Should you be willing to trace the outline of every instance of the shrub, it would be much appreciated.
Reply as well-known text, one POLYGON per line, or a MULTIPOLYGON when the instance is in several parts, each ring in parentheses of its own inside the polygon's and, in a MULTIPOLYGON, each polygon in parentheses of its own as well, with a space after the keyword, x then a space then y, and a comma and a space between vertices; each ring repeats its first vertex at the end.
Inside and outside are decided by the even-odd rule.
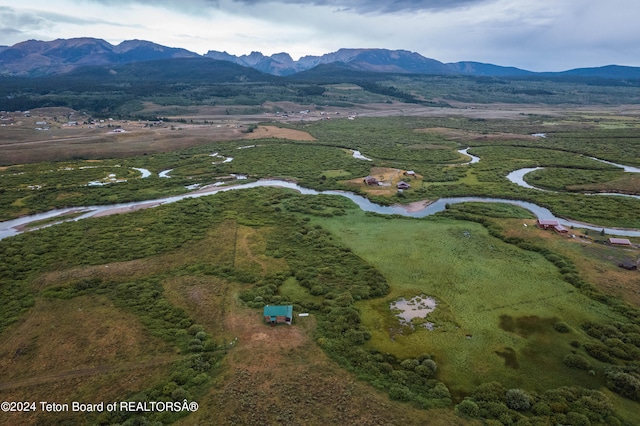
POLYGON ((504 415, 509 413, 509 409, 504 403, 496 402, 487 402, 481 405, 487 411, 487 417, 493 418, 497 419, 504 415))
POLYGON ((419 365, 414 369, 415 373, 421 376, 426 378, 430 378, 434 376, 434 371, 428 367, 424 365, 419 365))
POLYGON ((594 358, 604 362, 608 362, 609 363, 614 361, 609 352, 609 348, 599 343, 588 343, 583 345, 587 353, 594 358))
POLYGON ((437 365, 434 360, 430 359, 425 359, 427 360, 423 360, 421 364, 431 370, 434 375, 437 371, 437 365))
POLYGON ((567 423, 573 426, 591 426, 591 422, 589 420, 585 415, 575 412, 571 412, 567 413, 566 418, 567 423))
POLYGON ((497 382, 491 382, 487 383, 484 383, 477 387, 474 391, 472 395, 473 399, 477 401, 483 401, 490 402, 488 401, 498 402, 502 401, 506 391, 506 389, 501 383, 497 382))
POLYGON ((506 402, 508 407, 514 410, 519 411, 527 411, 531 408, 532 402, 532 398, 528 393, 521 389, 509 389, 506 393, 506 402))
POLYGON ((607 387, 622 396, 635 401, 640 401, 640 374, 629 370, 618 367, 610 367, 605 373, 607 380, 607 387))
POLYGON ((551 409, 549 405, 547 403, 543 402, 538 402, 531 407, 531 410, 535 415, 540 416, 549 416, 551 413, 551 409))
POLYGON ((475 402, 470 399, 464 399, 460 404, 456 405, 455 410, 456 414, 469 417, 477 417, 479 413, 479 407, 475 402))
POLYGON ((568 324, 564 322, 560 321, 554 324, 554 329, 559 332, 562 333, 567 333, 571 331, 571 330, 568 324))
POLYGON ((573 354, 569 354, 564 357, 563 362, 568 367, 581 370, 590 370, 591 366, 588 360, 581 355, 573 354))
POLYGON ((400 364, 403 369, 411 371, 415 370, 416 367, 420 365, 419 361, 415 359, 405 359, 400 364))
POLYGON ((410 401, 414 396, 410 389, 404 386, 397 385, 393 385, 389 390, 389 395, 391 399, 401 401, 410 401))
POLYGON ((323 294, 327 293, 329 289, 327 287, 320 285, 315 285, 310 289, 310 293, 315 296, 323 295, 323 294))

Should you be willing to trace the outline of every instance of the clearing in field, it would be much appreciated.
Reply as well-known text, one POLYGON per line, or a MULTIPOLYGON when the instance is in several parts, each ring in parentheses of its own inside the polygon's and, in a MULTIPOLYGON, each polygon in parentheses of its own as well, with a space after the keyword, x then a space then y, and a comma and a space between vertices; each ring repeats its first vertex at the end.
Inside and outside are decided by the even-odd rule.
POLYGON ((350 186, 357 186, 368 194, 373 195, 390 196, 396 194, 398 190, 397 184, 402 181, 409 183, 413 187, 420 187, 422 183, 422 176, 416 174, 412 177, 405 175, 405 171, 400 169, 381 167, 371 167, 370 176, 376 179, 379 184, 375 184, 369 185, 364 181, 364 177, 356 178, 343 182, 350 186))

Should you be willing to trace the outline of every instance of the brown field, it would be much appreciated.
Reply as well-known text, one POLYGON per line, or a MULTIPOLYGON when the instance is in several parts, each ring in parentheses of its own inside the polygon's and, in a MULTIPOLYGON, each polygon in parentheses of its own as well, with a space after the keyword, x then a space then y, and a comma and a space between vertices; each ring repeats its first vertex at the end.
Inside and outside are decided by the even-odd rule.
MULTIPOLYGON (((148 121, 108 120, 93 126, 83 124, 87 117, 67 108, 45 108, 32 110, 29 118, 17 113, 9 113, 10 121, 3 122, 4 127, 0 128, 0 148, 3 152, 0 165, 7 165, 49 161, 59 161, 76 158, 96 159, 103 158, 118 158, 178 150, 209 142, 267 137, 274 137, 298 140, 314 140, 308 133, 276 128, 276 126, 260 126, 251 133, 243 133, 245 126, 263 121, 293 122, 322 120, 332 115, 338 119, 353 114, 364 117, 403 116, 443 117, 454 116, 490 119, 522 119, 528 115, 533 114, 561 117, 569 114, 586 115, 607 119, 625 118, 638 112, 638 107, 633 105, 611 107, 601 106, 576 108, 570 112, 565 108, 534 105, 474 104, 452 103, 452 108, 425 107, 399 103, 358 105, 351 108, 333 108, 329 111, 318 111, 312 106, 295 104, 290 102, 264 103, 263 108, 284 111, 310 110, 309 114, 291 113, 287 116, 280 114, 243 114, 243 106, 233 107, 239 111, 228 115, 228 108, 219 106, 209 106, 185 107, 179 116, 171 112, 175 108, 146 103, 144 113, 168 116, 175 121, 149 127, 148 121), (36 130, 38 121, 46 121, 51 130, 36 130), (70 121, 77 121, 80 125, 70 127, 65 125, 70 121), (113 128, 122 128, 125 133, 113 133, 113 128), (176 121, 185 119, 188 123, 181 123, 176 121)), ((478 134, 443 128, 418 130, 437 133, 452 141, 483 139, 507 140, 530 139, 529 135, 505 134, 478 134)))
POLYGON ((240 139, 242 134, 237 127, 218 127, 207 125, 192 125, 173 130, 169 127, 165 128, 145 128, 131 125, 126 133, 113 133, 104 129, 53 129, 43 138, 43 132, 27 131, 17 135, 0 132, 0 148, 3 152, 2 163, 7 164, 19 164, 49 161, 59 161, 75 158, 120 158, 182 149, 201 144, 218 141, 240 139))
MULTIPOLYGON (((160 340, 150 336, 135 316, 114 307, 111 301, 101 296, 83 296, 68 300, 38 300, 27 317, 4 333, 0 348, 0 396, 7 401, 56 401, 60 402, 83 401, 94 403, 115 400, 133 391, 145 389, 167 374, 169 364, 178 358, 173 349, 160 340)), ((47 424, 54 420, 77 424, 83 417, 72 413, 46 414, 39 412, 30 414, 20 413, 4 413, 0 418, 0 424, 47 424)))
MULTIPOLYGON (((390 401, 386 395, 359 381, 330 360, 313 340, 315 317, 295 318, 292 326, 280 325, 274 327, 264 324, 259 310, 243 308, 231 294, 225 300, 224 329, 237 338, 237 342, 224 359, 223 372, 210 391, 200 402, 201 406, 207 406, 209 410, 201 410, 178 423, 183 425, 200 424, 288 424, 311 425, 321 424, 404 425, 424 424, 437 425, 453 425, 472 424, 457 417, 449 410, 422 411, 406 404, 390 401)), ((192 310, 210 318, 196 317, 202 324, 214 321, 210 309, 197 309, 192 310)), ((192 298, 192 304, 206 304, 206 298, 192 298)))
MULTIPOLYGON (((0 163, 7 165, 52 161, 61 161, 76 158, 96 159, 105 158, 123 158, 139 155, 173 151, 212 142, 231 140, 269 138, 276 138, 309 141, 316 140, 309 133, 301 131, 270 126, 258 126, 252 133, 243 133, 244 126, 237 121, 225 120, 225 124, 198 124, 166 123, 149 127, 147 122, 129 121, 114 121, 100 124, 105 127, 98 128, 94 125, 79 124, 78 126, 69 127, 53 120, 52 116, 23 118, 0 130, 0 148, 3 153, 0 163), (35 130, 37 120, 48 120, 51 126, 47 131, 35 130), (125 131, 118 133, 114 132, 115 127, 125 131)), ((47 109, 42 114, 52 114, 47 109)))
POLYGON ((253 132, 246 134, 245 139, 254 139, 271 138, 286 139, 304 141, 315 141, 316 139, 307 132, 292 129, 282 128, 274 126, 258 126, 253 132))

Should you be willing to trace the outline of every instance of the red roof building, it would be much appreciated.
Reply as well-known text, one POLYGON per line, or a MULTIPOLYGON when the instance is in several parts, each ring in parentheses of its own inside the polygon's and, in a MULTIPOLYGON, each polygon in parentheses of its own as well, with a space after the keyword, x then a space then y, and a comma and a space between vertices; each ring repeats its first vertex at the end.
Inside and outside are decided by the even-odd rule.
POLYGON ((569 231, 568 229, 563 226, 558 224, 552 228, 558 233, 568 233, 569 231))
POLYGON ((615 245, 622 245, 629 246, 632 244, 631 243, 628 239, 618 238, 609 238, 608 241, 610 244, 615 245))
POLYGON ((555 220, 543 220, 539 219, 537 222, 537 226, 542 229, 547 229, 554 228, 558 226, 560 226, 559 222, 555 220))

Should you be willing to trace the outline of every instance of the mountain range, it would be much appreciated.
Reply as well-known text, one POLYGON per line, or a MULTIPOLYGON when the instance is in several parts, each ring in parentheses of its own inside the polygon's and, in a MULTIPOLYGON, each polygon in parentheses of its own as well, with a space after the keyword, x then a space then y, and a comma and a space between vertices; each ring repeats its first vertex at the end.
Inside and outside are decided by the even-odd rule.
POLYGON ((296 61, 285 52, 266 56, 259 52, 239 56, 213 50, 201 55, 184 49, 167 47, 149 41, 137 40, 124 41, 115 46, 102 39, 90 38, 74 38, 49 41, 28 40, 11 46, 0 46, 0 75, 32 77, 65 73, 83 66, 108 66, 150 61, 183 58, 206 58, 229 62, 275 76, 287 76, 328 64, 344 64, 344 69, 364 72, 437 75, 456 75, 502 77, 547 76, 573 76, 618 79, 640 79, 640 68, 611 65, 601 67, 575 69, 557 73, 538 73, 517 68, 467 61, 452 63, 443 63, 406 50, 371 49, 343 49, 319 56, 305 56, 296 61))

